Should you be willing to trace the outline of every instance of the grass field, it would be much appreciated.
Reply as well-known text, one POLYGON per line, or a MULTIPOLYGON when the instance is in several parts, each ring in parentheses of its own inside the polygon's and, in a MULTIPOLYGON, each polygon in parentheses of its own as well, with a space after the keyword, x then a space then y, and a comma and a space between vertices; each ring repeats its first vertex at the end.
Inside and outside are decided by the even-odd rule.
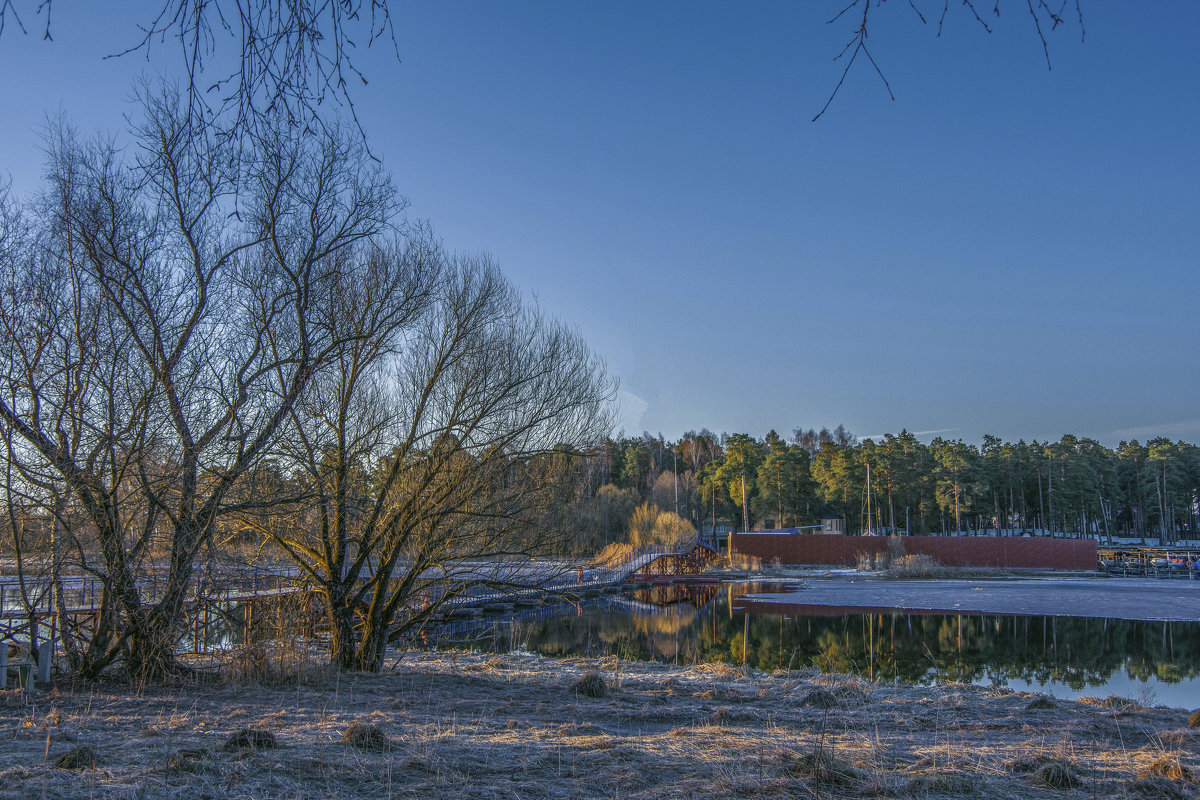
POLYGON ((1193 796, 1200 767, 1200 729, 1190 728, 1188 710, 1147 707, 1124 698, 1070 702, 972 686, 913 687, 879 684, 807 670, 766 674, 720 665, 685 667, 597 660, 411 652, 379 676, 346 676, 315 669, 303 682, 232 682, 156 687, 61 682, 48 691, 0 694, 0 798, 608 798, 812 797, 1184 798, 1193 796), (590 672, 595 678, 572 690, 590 672))

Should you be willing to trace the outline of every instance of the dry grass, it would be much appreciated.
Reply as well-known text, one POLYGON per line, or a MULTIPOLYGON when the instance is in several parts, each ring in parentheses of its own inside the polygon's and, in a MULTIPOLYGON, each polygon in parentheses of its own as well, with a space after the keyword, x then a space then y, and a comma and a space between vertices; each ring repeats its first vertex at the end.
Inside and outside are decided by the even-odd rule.
POLYGON ((964 685, 927 687, 886 685, 805 670, 767 674, 715 664, 688 668, 583 658, 557 660, 521 655, 409 653, 379 676, 331 675, 314 685, 242 683, 187 687, 60 684, 0 707, 0 797, 137 800, 209 797, 364 800, 368 798, 437 797, 449 800, 613 797, 673 800, 695 797, 981 797, 1022 798, 1190 796, 1200 754, 1200 737, 1181 737, 1172 751, 1162 749, 1168 733, 1187 731, 1188 710, 1112 707, 1063 701, 1033 715, 1026 709, 1034 695, 964 685), (272 733, 278 748, 222 746, 243 730, 272 733), (607 685, 607 695, 597 699, 569 690, 591 672, 607 685), (82 768, 55 767, 55 760, 81 746, 92 749, 82 768), (805 703, 817 691, 835 699, 834 708, 805 703))
POLYGON ((1189 727, 1194 728, 1200 727, 1200 709, 1192 712, 1188 719, 1188 723, 1189 727))
POLYGON ((887 569, 888 577, 900 579, 929 579, 940 578, 960 574, 942 565, 939 561, 931 556, 923 555, 904 555, 892 560, 887 569))
POLYGON ((227 739, 222 748, 225 752, 232 752, 243 750, 270 749, 277 747, 276 737, 270 731, 245 728, 234 733, 227 739))
POLYGON ((821 687, 816 687, 809 691, 803 698, 800 704, 805 707, 824 709, 830 709, 838 707, 840 704, 838 699, 833 692, 821 687))
POLYGON ((799 756, 786 758, 784 762, 786 771, 794 777, 811 780, 820 785, 849 788, 862 782, 861 772, 848 763, 823 750, 819 750, 813 753, 806 753, 799 756))
POLYGON ((763 560, 759 557, 734 551, 733 554, 722 557, 715 565, 715 569, 743 572, 759 573, 763 572, 763 560))
POLYGON ((70 770, 85 769, 94 769, 97 762, 97 755, 95 749, 89 745, 79 745, 60 755, 53 763, 54 768, 70 770))
POLYGON ((391 749, 391 743, 385 734, 377 727, 368 723, 353 723, 347 729, 341 738, 344 743, 361 750, 375 752, 385 751, 391 749))
POLYGON ((1144 710, 1145 707, 1139 702, 1135 700, 1114 695, 1101 699, 1093 697, 1081 697, 1078 702, 1117 712, 1136 712, 1144 710))
POLYGON ((1138 770, 1137 777, 1141 779, 1154 778, 1162 778, 1170 781, 1192 783, 1195 779, 1193 771, 1181 763, 1181 757, 1179 753, 1162 753, 1138 770))
POLYGON ((581 696, 595 698, 602 698, 606 696, 608 692, 608 688, 606 684, 597 672, 589 672, 571 685, 570 690, 573 693, 581 696))
POLYGON ((1046 786, 1057 789, 1072 789, 1078 787, 1082 781, 1074 765, 1060 760, 1051 760, 1037 769, 1035 774, 1038 781, 1046 786))

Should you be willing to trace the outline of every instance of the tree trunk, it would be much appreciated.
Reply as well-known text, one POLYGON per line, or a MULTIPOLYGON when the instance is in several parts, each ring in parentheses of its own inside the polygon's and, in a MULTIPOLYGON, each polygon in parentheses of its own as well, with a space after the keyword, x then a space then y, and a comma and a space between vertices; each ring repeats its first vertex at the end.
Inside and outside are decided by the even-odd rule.
POLYGON ((343 600, 338 602, 327 592, 329 603, 332 640, 330 646, 331 660, 339 669, 349 671, 358 671, 353 609, 348 607, 343 600))

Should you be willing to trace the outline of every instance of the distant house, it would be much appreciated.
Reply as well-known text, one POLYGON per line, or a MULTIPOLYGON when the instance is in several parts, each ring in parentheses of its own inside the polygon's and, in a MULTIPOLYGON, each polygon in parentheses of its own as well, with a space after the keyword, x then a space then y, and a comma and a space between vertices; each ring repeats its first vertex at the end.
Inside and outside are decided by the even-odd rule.
POLYGON ((817 512, 817 517, 820 524, 820 533, 835 534, 846 534, 845 519, 843 515, 839 514, 826 504, 822 504, 817 512))

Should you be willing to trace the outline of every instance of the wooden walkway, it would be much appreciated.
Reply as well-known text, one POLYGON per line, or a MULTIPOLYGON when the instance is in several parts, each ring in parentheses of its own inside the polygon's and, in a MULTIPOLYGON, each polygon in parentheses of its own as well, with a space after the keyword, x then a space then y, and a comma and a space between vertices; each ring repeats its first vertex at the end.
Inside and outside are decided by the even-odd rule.
MULTIPOLYGON (((668 576, 696 575, 716 557, 715 545, 695 536, 666 545, 650 545, 634 550, 618 562, 604 567, 578 567, 562 562, 538 562, 522 565, 482 563, 461 565, 446 577, 453 595, 443 602, 442 615, 446 619, 461 611, 480 614, 485 606, 510 609, 519 602, 538 609, 546 597, 561 597, 564 603, 575 603, 585 597, 596 597, 629 581, 653 581, 668 576)), ((294 597, 307 616, 314 617, 314 607, 323 601, 319 592, 292 568, 254 568, 248 569, 200 570, 200 576, 192 581, 185 603, 188 619, 182 644, 183 652, 203 652, 208 646, 219 647, 251 639, 256 621, 262 623, 262 613, 254 610, 262 604, 281 615, 284 604, 294 597)), ((0 640, 34 642, 63 635, 55 627, 65 616, 68 627, 85 637, 97 628, 104 594, 103 580, 89 575, 70 575, 60 578, 64 607, 57 617, 49 578, 22 580, 15 576, 0 576, 0 640)), ((165 573, 150 573, 137 582, 142 605, 150 606, 160 601, 167 585, 165 573)), ((447 591, 446 586, 435 587, 424 599, 435 602, 442 598, 430 593, 447 591)), ((320 627, 318 622, 310 618, 304 628, 320 627)))

